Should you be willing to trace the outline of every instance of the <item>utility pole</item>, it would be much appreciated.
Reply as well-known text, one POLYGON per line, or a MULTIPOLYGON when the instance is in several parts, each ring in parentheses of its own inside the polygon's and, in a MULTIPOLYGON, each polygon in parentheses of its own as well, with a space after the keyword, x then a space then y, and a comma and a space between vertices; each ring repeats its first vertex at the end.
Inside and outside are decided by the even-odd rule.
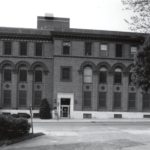
POLYGON ((34 133, 33 126, 33 116, 32 109, 32 105, 30 105, 30 111, 31 119, 31 123, 32 135, 34 133))

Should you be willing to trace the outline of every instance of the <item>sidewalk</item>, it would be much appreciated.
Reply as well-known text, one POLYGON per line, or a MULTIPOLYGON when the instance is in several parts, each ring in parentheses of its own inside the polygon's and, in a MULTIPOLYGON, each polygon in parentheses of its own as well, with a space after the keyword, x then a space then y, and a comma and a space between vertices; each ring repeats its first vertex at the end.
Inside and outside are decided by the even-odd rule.
MULTIPOLYGON (((136 119, 126 119, 120 118, 122 119, 115 119, 117 118, 113 119, 58 119, 60 120, 54 119, 43 119, 33 118, 33 122, 38 123, 38 122, 40 123, 44 122, 42 123, 46 122, 53 123, 59 123, 57 122, 64 123, 87 123, 85 122, 90 123, 110 123, 108 122, 113 123, 118 123, 116 122, 125 123, 131 122, 132 123, 138 123, 136 122, 141 123, 139 122, 144 123, 150 123, 150 118, 136 119)), ((30 122, 30 119, 29 120, 30 122)))

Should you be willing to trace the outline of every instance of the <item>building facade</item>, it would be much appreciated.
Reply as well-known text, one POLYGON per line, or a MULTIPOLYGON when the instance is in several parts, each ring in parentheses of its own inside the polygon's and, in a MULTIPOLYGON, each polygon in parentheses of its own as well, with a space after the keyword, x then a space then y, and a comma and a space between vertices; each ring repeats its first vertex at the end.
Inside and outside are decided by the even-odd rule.
POLYGON ((27 112, 29 107, 32 106, 34 110, 35 116, 38 111, 41 99, 45 98, 49 101, 51 108, 57 110, 58 114, 60 118, 112 118, 116 117, 131 118, 141 118, 150 116, 150 93, 142 94, 141 90, 134 86, 131 81, 131 70, 137 51, 141 50, 143 43, 145 39, 145 35, 140 33, 106 31, 94 30, 74 29, 69 27, 70 22, 68 18, 46 17, 38 17, 37 29, 7 28, 0 28, 0 100, 0 111, 13 113, 20 112, 27 112))

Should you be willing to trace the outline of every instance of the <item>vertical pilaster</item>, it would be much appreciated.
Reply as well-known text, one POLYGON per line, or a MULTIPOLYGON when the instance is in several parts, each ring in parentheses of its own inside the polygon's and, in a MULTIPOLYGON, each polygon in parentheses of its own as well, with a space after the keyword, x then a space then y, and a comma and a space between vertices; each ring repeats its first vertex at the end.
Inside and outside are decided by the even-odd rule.
POLYGON ((74 104, 75 110, 77 110, 82 111, 83 105, 83 95, 82 97, 83 93, 83 79, 81 78, 83 78, 82 74, 79 74, 79 86, 77 90, 77 93, 74 98, 76 98, 74 100, 74 104))
POLYGON ((128 102, 128 74, 123 74, 122 82, 123 84, 121 94, 122 95, 121 98, 121 109, 122 111, 126 111, 129 109, 127 108, 128 102))
POLYGON ((28 74, 28 82, 27 87, 28 85, 27 94, 27 107, 31 106, 33 102, 33 74, 34 73, 30 72, 28 74))
POLYGON ((93 111, 97 111, 98 107, 97 109, 98 103, 98 78, 96 73, 94 73, 93 76, 93 83, 92 96, 92 109, 93 111))
POLYGON ((107 109, 108 111, 112 111, 113 105, 113 73, 109 73, 108 76, 108 83, 107 96, 107 109))
POLYGON ((17 105, 18 98, 17 93, 18 95, 17 90, 17 81, 18 83, 17 78, 17 73, 18 72, 14 71, 12 73, 12 84, 11 97, 12 97, 11 102, 11 107, 15 109, 16 109, 18 104, 17 105))
POLYGON ((47 82, 46 77, 47 77, 45 73, 43 75, 43 86, 42 95, 42 99, 47 98, 46 91, 47 91, 46 88, 46 80, 47 82))

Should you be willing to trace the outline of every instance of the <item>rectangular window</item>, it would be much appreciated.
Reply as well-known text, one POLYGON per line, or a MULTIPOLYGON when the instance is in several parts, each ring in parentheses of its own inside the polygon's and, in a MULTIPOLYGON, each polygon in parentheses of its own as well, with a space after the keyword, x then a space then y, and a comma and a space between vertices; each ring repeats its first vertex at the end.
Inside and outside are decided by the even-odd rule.
POLYGON ((35 46, 35 56, 42 56, 42 43, 36 43, 35 46))
POLYGON ((85 56, 91 56, 92 54, 92 43, 90 42, 85 42, 85 56))
POLYGON ((136 93, 129 93, 128 96, 128 110, 131 110, 136 108, 136 93))
POLYGON ((4 44, 4 55, 11 55, 12 49, 12 43, 9 41, 5 41, 4 44))
POLYGON ((91 106, 91 92, 89 91, 85 91, 83 97, 83 107, 86 108, 90 108, 91 106))
POLYGON ((26 106, 27 92, 23 90, 20 90, 19 93, 18 98, 18 102, 20 107, 25 106, 26 106))
POLYGON ((70 44, 71 46, 70 42, 63 42, 63 50, 62 54, 65 55, 70 55, 70 44))
POLYGON ((130 56, 133 58, 134 58, 137 52, 137 46, 131 46, 130 52, 130 56))
POLYGON ((41 101, 42 97, 42 91, 34 91, 34 97, 33 106, 36 107, 40 106, 41 101))
POLYGON ((27 80, 27 70, 25 70, 21 69, 19 72, 19 81, 22 82, 26 82, 27 80))
POLYGON ((99 108, 101 108, 105 109, 106 107, 106 92, 99 92, 99 108))
POLYGON ((35 75, 34 79, 35 77, 34 81, 37 82, 42 82, 42 71, 40 70, 35 70, 35 75))
POLYGON ((150 110, 150 93, 144 93, 143 96, 143 111, 146 110, 150 110))
POLYGON ((114 95, 113 100, 114 98, 113 105, 113 109, 120 109, 121 107, 121 93, 119 92, 114 92, 114 95))
POLYGON ((27 42, 20 42, 20 55, 22 56, 26 56, 27 54, 27 42))
POLYGON ((64 81, 71 81, 71 67, 61 67, 61 80, 64 81))
POLYGON ((100 56, 108 56, 108 45, 106 44, 100 44, 100 56))
POLYGON ((3 93, 3 106, 6 107, 10 107, 11 105, 11 91, 9 90, 4 90, 3 93))
POLYGON ((116 44, 116 57, 122 57, 122 44, 116 44))
POLYGON ((11 69, 4 69, 4 75, 3 73, 4 77, 4 81, 7 82, 11 82, 11 69))

